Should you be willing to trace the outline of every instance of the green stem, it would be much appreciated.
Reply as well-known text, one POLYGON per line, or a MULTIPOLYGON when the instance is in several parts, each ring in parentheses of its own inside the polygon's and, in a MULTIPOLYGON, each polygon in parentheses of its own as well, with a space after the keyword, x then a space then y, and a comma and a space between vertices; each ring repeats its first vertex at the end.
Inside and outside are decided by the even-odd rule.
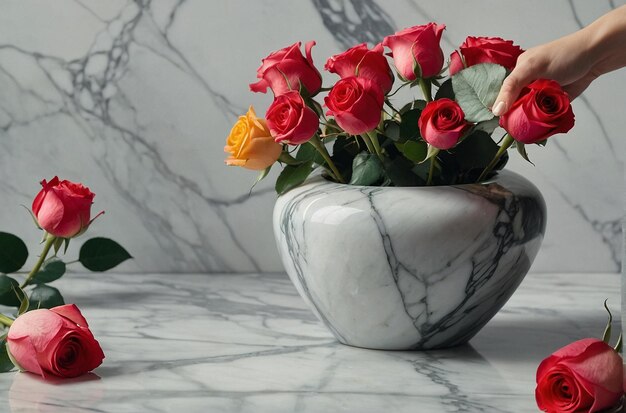
POLYGON ((309 142, 315 147, 322 156, 330 168, 336 179, 341 183, 346 183, 345 180, 341 174, 332 160, 325 146, 317 134, 316 133, 309 142))
POLYGON ((23 288, 27 286, 31 280, 38 272, 46 258, 50 249, 54 243, 57 238, 50 234, 48 234, 44 246, 43 250, 38 260, 35 265, 19 288, 23 288))
POLYGON ((377 147, 372 140, 371 136, 369 133, 365 133, 361 135, 360 135, 364 142, 367 147, 368 151, 372 154, 376 155, 381 161, 382 162, 383 161, 382 154, 378 151, 380 151, 379 146, 377 149, 377 147))
POLYGON ((429 186, 433 185, 432 184, 434 172, 436 164, 436 156, 432 156, 431 159, 427 181, 426 185, 429 186))
POLYGON ((375 152, 379 159, 383 162, 382 150, 379 142, 377 134, 375 130, 367 132, 368 137, 369 137, 375 152))
POLYGON ((0 314, 0 324, 9 327, 13 324, 14 320, 2 314, 0 314))
POLYGON ((501 146, 492 160, 485 168, 480 175, 477 181, 479 182, 482 181, 498 162, 500 158, 508 149, 513 143, 514 141, 513 137, 507 133, 504 138, 501 146))
POLYGON ((421 78, 420 78, 419 83, 421 89, 427 102, 434 100, 432 99, 431 84, 429 80, 428 83, 425 79, 421 78))

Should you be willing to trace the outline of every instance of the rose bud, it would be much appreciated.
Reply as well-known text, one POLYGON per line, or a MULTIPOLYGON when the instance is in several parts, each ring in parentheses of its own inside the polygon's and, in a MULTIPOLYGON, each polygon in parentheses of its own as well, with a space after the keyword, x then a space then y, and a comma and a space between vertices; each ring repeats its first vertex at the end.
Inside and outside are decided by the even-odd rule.
POLYGON ((551 80, 539 79, 524 88, 518 98, 507 113, 500 117, 499 123, 515 140, 525 144, 537 143, 555 134, 568 132, 574 125, 574 116, 571 106, 569 97, 557 82, 551 80))
POLYGON ((353 47, 340 54, 330 57, 325 66, 325 70, 337 74, 342 78, 355 76, 370 79, 380 86, 385 95, 391 90, 394 78, 387 60, 383 54, 383 48, 382 44, 378 44, 371 50, 368 49, 366 44, 364 43, 353 47))
POLYGON ((537 385, 535 394, 538 407, 543 411, 552 413, 563 412, 596 412, 613 407, 617 404, 623 394, 622 383, 622 358, 612 347, 600 340, 592 338, 586 338, 572 343, 558 350, 540 364, 537 371, 537 385))
POLYGON ((419 78, 430 78, 437 75, 442 69, 444 62, 444 56, 440 46, 440 41, 445 25, 439 25, 435 23, 429 23, 425 25, 411 27, 384 38, 383 45, 390 48, 393 59, 398 72, 401 77, 408 81, 413 81, 419 78))
POLYGON ((82 234, 88 227, 92 221, 89 216, 95 194, 81 184, 66 180, 60 181, 56 176, 49 182, 42 180, 41 184, 43 188, 34 199, 32 205, 32 211, 40 227, 49 233, 60 238, 71 238, 82 234))
POLYGON ((268 87, 271 88, 275 96, 279 96, 292 90, 299 91, 302 85, 309 94, 313 95, 317 93, 321 87, 322 83, 321 73, 314 67, 310 49, 316 44, 313 40, 305 44, 306 59, 300 51, 301 43, 299 42, 280 50, 274 52, 262 60, 262 65, 258 68, 257 73, 258 82, 249 85, 251 91, 266 93, 268 87))
POLYGON ((465 116, 463 111, 456 101, 446 98, 442 98, 428 103, 419 117, 418 124, 422 138, 433 147, 443 150, 449 149, 455 146, 459 140, 472 125, 465 120, 465 116))
POLYGON ((451 76, 463 69, 481 63, 492 63, 501 65, 510 71, 515 67, 518 57, 525 51, 511 41, 496 37, 476 37, 468 36, 459 49, 450 55, 450 66, 449 70, 451 76))
POLYGON ((76 377, 92 370, 99 366, 104 358, 104 354, 100 346, 89 329, 88 324, 77 307, 73 303, 48 309, 40 309, 27 312, 18 317, 10 327, 7 338, 7 346, 12 359, 20 370, 27 371, 46 377, 55 376, 67 378, 76 377))
POLYGON ((274 101, 267 111, 266 116, 267 125, 271 134, 276 142, 297 145, 304 143, 311 139, 318 129, 319 125, 319 119, 317 114, 310 108, 305 103, 301 95, 298 92, 292 91, 276 97, 274 101))
POLYGON ((377 127, 381 119, 381 113, 384 101, 384 95, 382 90, 373 80, 360 77, 349 77, 340 80, 334 85, 329 94, 325 99, 325 103, 329 110, 328 114, 332 115, 339 126, 351 135, 359 135, 371 131, 377 127))
POLYGON ((270 133, 265 120, 256 116, 254 109, 251 105, 246 115, 240 117, 233 127, 227 139, 227 143, 224 150, 231 155, 224 162, 230 166, 239 166, 253 170, 263 170, 275 163, 279 156, 282 150, 282 145, 276 143, 270 133))

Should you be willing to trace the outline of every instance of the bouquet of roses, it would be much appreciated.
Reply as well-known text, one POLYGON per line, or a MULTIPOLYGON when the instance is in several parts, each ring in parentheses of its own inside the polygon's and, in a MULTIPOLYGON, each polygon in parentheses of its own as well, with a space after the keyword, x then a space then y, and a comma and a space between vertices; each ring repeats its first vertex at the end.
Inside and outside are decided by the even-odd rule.
POLYGON ((507 149, 514 146, 527 161, 526 144, 545 145, 547 138, 557 133, 566 132, 573 127, 574 117, 568 95, 553 80, 539 79, 527 86, 506 114, 498 117, 492 111, 499 90, 523 49, 502 38, 468 37, 458 50, 451 53, 447 69, 440 41, 445 26, 431 23, 405 29, 387 37, 371 49, 362 43, 328 59, 324 69, 341 77, 332 87, 323 87, 321 74, 313 64, 312 51, 315 42, 306 43, 304 56, 298 43, 275 52, 265 58, 257 72, 258 82, 250 85, 252 92, 266 92, 269 87, 275 96, 264 117, 259 119, 252 108, 236 122, 227 139, 227 164, 260 171, 259 180, 265 177, 275 162, 285 165, 275 184, 279 194, 301 184, 315 168, 322 168, 324 177, 337 182, 358 185, 402 186, 445 185, 479 182, 504 166, 508 158, 507 149), (394 95, 405 86, 421 88, 423 98, 400 105, 393 101, 394 95), (400 84, 393 91, 395 77, 385 53, 385 48, 389 49, 400 84), (497 144, 491 136, 499 125, 506 131, 497 144), (316 99, 322 92, 327 92, 323 107, 316 99), (326 144, 333 141, 331 155, 326 144))

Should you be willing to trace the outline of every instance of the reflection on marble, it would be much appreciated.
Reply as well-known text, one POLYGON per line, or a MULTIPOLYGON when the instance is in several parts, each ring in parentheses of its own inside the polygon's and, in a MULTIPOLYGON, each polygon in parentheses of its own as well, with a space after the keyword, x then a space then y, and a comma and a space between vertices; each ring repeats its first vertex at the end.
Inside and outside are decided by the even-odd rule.
MULTIPOLYGON (((107 218, 97 221, 92 233, 113 237, 129 247, 136 259, 124 265, 127 271, 196 271, 200 272, 281 271, 281 264, 271 239, 271 210, 275 198, 269 179, 247 196, 255 176, 248 171, 224 167, 223 140, 233 121, 252 103, 263 114, 271 97, 247 91, 262 56, 295 41, 318 40, 313 56, 320 68, 327 57, 361 41, 373 42, 398 29, 435 20, 448 25, 442 43, 447 56, 468 35, 498 35, 515 40, 526 48, 578 29, 610 9, 625 3, 621 0, 576 0, 508 2, 476 1, 459 13, 456 1, 378 0, 242 1, 140 0, 60 0, 53 2, 3 1, 0 21, 0 163, 1 230, 18 233, 34 243, 39 239, 19 204, 29 204, 40 179, 57 175, 87 183, 96 193, 96 207, 107 210, 107 218)), ((510 167, 534 181, 546 198, 550 219, 544 244, 534 271, 618 271, 620 262, 621 172, 625 150, 623 107, 626 83, 623 72, 602 77, 574 105, 577 125, 569 135, 552 138, 548 147, 528 149, 536 168, 514 156, 510 167)), ((334 77, 325 75, 326 85, 334 77)))
POLYGON ((619 324, 619 277, 614 274, 529 274, 505 307, 464 347, 426 352, 374 351, 340 345, 306 307, 286 275, 189 275, 171 274, 149 275, 71 274, 56 282, 68 301, 78 303, 107 356, 90 380, 69 381, 63 384, 48 384, 29 374, 0 374, 0 410, 15 413, 38 411, 54 413, 77 412, 233 412, 270 413, 291 412, 458 412, 523 413, 536 411, 534 399, 534 375, 539 362, 552 351, 576 339, 601 335, 607 318, 601 303, 607 298, 619 324))
POLYGON ((284 266, 296 288, 318 317, 340 342, 364 348, 395 350, 444 348, 465 343, 485 325, 505 303, 522 281, 539 250, 545 229, 545 203, 536 187, 521 176, 508 171, 503 171, 487 183, 444 187, 412 188, 345 186, 317 177, 279 197, 274 210, 274 231, 284 266))

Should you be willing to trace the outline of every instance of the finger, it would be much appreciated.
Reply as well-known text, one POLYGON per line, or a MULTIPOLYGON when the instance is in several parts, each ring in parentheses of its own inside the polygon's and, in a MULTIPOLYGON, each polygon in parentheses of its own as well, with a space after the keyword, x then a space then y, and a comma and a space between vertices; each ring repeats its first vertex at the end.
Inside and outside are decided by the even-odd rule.
POLYGON ((512 105, 520 94, 521 90, 533 80, 534 80, 531 74, 518 65, 504 81, 502 86, 493 106, 492 112, 497 116, 504 114, 512 105))

